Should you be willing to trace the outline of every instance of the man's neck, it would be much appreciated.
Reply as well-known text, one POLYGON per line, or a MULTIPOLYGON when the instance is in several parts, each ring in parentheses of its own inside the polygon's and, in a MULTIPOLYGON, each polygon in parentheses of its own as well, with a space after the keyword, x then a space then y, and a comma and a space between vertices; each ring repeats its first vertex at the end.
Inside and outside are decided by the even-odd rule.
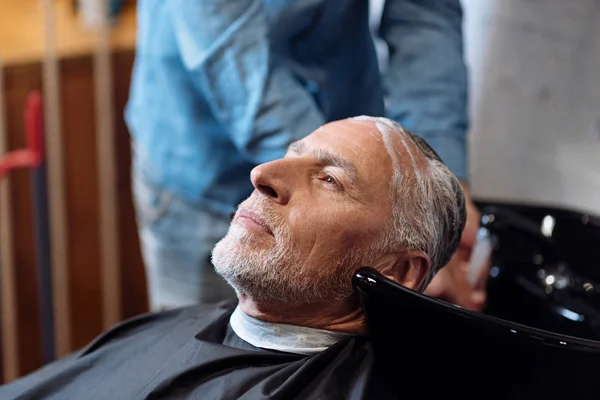
POLYGON ((270 322, 308 327, 332 331, 349 333, 354 334, 366 334, 366 321, 362 310, 357 302, 352 299, 338 303, 333 304, 324 302, 309 304, 292 305, 288 304, 255 302, 252 298, 243 294, 239 294, 239 305, 242 311, 246 314, 257 319, 270 322))

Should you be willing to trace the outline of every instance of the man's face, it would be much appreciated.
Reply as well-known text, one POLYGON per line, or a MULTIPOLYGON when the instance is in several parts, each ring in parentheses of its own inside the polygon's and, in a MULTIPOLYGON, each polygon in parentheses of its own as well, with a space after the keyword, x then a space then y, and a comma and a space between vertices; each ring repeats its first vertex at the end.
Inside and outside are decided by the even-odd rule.
POLYGON ((326 125, 302 140, 291 145, 285 158, 258 166, 251 172, 251 179, 256 191, 240 205, 227 235, 214 249, 213 259, 216 269, 238 292, 258 300, 303 303, 328 300, 337 301, 352 294, 351 277, 356 268, 375 262, 377 240, 388 225, 392 214, 389 187, 393 171, 392 162, 386 150, 381 136, 374 124, 345 120, 326 125))

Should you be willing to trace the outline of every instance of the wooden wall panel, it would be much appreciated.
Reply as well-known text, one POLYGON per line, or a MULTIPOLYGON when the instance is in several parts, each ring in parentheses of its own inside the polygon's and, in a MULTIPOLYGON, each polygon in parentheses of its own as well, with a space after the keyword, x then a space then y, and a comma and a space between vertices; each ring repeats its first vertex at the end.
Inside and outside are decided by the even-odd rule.
MULTIPOLYGON (((5 176, 0 182, 0 347, 0 382, 15 379, 19 369, 17 320, 16 303, 17 299, 15 283, 16 279, 15 274, 13 251, 12 222, 11 206, 9 186, 10 176, 5 176)), ((2 60, 0 57, 0 154, 8 153, 8 136, 5 123, 4 80, 4 72, 2 60)))
POLYGON ((98 181, 96 169, 94 87, 92 61, 90 57, 62 60, 60 67, 61 83, 61 96, 62 128, 67 211, 67 230, 70 288, 72 349, 80 348, 102 331, 101 279, 99 246, 98 181))
MULTIPOLYGON (((102 332, 102 288, 100 254, 98 166, 96 156, 93 62, 91 56, 60 60, 61 134, 64 162, 65 197, 67 205, 65 225, 67 229, 68 251, 68 281, 64 285, 69 288, 70 301, 71 333, 70 350, 78 349, 102 332)), ((134 56, 132 51, 121 51, 113 54, 112 64, 114 80, 115 140, 117 163, 118 226, 120 234, 120 261, 122 307, 120 311, 124 318, 148 311, 144 271, 131 196, 130 162, 130 138, 123 116, 128 96, 131 71, 134 56)), ((14 222, 13 228, 16 280, 20 376, 40 367, 42 362, 37 279, 35 262, 31 192, 28 170, 11 173, 11 210, 0 210, 1 213, 10 212, 14 222)), ((23 112, 26 99, 30 91, 42 89, 41 64, 12 65, 4 70, 5 110, 9 150, 25 146, 23 112)))
POLYGON ((113 62, 115 122, 115 139, 117 158, 117 192, 119 207, 119 227, 121 244, 120 251, 122 294, 122 316, 126 318, 148 311, 148 306, 145 275, 140 250, 139 240, 135 220, 135 215, 132 200, 130 172, 131 166, 131 155, 130 136, 123 117, 125 106, 128 98, 131 74, 134 58, 134 53, 130 51, 113 53, 113 62))
MULTIPOLYGON (((12 231, 13 238, 17 301, 18 328, 19 342, 18 346, 19 368, 19 373, 24 374, 37 369, 42 363, 39 305, 35 256, 30 174, 27 170, 18 170, 11 173, 10 188, 12 210, 0 210, 0 212, 11 212, 13 224, 12 231)), ((12 150, 25 147, 24 108, 29 91, 41 90, 41 65, 28 65, 17 68, 6 68, 4 85, 5 93, 5 106, 6 128, 8 139, 8 149, 12 150)))

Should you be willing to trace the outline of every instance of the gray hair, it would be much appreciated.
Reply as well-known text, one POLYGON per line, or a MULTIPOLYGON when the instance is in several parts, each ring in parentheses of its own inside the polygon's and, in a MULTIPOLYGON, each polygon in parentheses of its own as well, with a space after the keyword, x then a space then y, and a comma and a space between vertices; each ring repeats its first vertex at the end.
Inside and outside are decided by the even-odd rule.
POLYGON ((448 262, 458 247, 466 219, 465 198, 459 180, 442 161, 437 153, 420 137, 415 135, 391 120, 383 118, 357 117, 361 119, 374 121, 383 137, 384 143, 394 163, 394 171, 390 186, 390 192, 393 215, 391 223, 382 235, 379 245, 387 250, 405 249, 422 251, 429 256, 431 265, 430 271, 419 290, 424 290, 438 270, 448 262), (393 136, 398 137, 409 155, 414 168, 414 174, 403 173, 397 158, 397 154, 391 142, 393 136), (412 142, 427 160, 425 166, 419 165, 407 141, 412 142))

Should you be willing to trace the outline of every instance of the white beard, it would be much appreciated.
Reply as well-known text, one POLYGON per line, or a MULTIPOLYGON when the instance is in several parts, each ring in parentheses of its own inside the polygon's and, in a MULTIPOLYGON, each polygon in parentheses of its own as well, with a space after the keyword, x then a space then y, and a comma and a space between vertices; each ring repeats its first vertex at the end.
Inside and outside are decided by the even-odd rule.
POLYGON ((226 236, 213 248, 212 259, 216 271, 233 287, 236 292, 248 295, 255 301, 269 301, 290 302, 307 301, 306 284, 299 282, 300 278, 294 271, 300 269, 300 262, 298 252, 289 237, 283 238, 281 230, 277 230, 277 240, 268 246, 259 238, 255 237, 243 227, 233 222, 226 236))
POLYGON ((238 294, 244 294, 252 298, 255 302, 287 304, 308 304, 325 301, 340 301, 352 295, 351 278, 355 268, 361 266, 355 262, 365 258, 350 254, 341 260, 321 263, 326 265, 314 266, 305 265, 287 227, 278 221, 276 217, 263 209, 262 216, 266 219, 276 238, 268 243, 262 238, 255 235, 236 223, 232 223, 227 234, 213 249, 212 259, 216 272, 221 275, 238 294))

